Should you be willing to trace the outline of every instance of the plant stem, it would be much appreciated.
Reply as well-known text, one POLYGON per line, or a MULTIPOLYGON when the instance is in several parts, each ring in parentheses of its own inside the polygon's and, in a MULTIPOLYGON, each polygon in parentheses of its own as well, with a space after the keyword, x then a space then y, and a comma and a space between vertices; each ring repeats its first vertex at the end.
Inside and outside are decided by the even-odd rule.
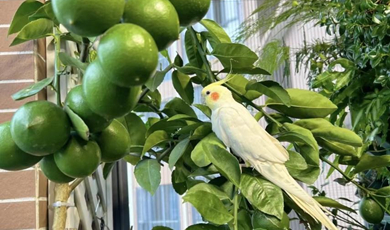
POLYGON ((349 181, 351 182, 360 189, 364 191, 364 192, 372 197, 383 210, 390 214, 390 211, 384 206, 382 204, 376 197, 376 194, 364 187, 355 181, 350 177, 343 172, 339 167, 335 165, 323 156, 320 156, 321 160, 323 161, 339 172, 339 173, 349 181))
POLYGON ((55 34, 55 39, 55 71, 56 89, 57 106, 62 106, 61 93, 61 81, 60 76, 61 78, 60 70, 61 62, 59 58, 59 54, 61 49, 61 43, 60 32, 57 28, 55 34))
POLYGON ((238 227, 238 211, 239 207, 238 200, 239 195, 238 192, 238 187, 235 187, 235 189, 233 203, 234 214, 233 227, 234 230, 239 230, 238 227))
POLYGON ((172 149, 173 149, 172 144, 170 144, 171 146, 162 153, 157 159, 160 163, 161 161, 166 155, 170 153, 172 149))
MULTIPOLYGON (((67 213, 67 206, 59 205, 54 208, 54 215, 53 226, 53 230, 60 230, 65 229, 66 225, 67 213)), ((55 184, 55 202, 65 203, 67 202, 71 192, 70 186, 67 184, 55 184)))
POLYGON ((196 45, 199 53, 205 66, 209 80, 211 83, 215 81, 215 76, 212 71, 210 65, 210 64, 207 59, 206 53, 204 52, 203 48, 198 39, 195 30, 192 28, 194 27, 189 26, 187 29, 189 30, 196 45))

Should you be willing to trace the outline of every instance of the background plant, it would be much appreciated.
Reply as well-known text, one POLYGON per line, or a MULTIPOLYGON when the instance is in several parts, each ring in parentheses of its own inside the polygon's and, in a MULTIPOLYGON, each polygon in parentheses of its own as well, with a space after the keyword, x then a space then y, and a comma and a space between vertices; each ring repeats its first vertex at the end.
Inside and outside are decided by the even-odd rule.
POLYGON ((270 29, 288 20, 287 27, 297 24, 305 23, 314 21, 316 25, 324 27, 327 34, 334 38, 328 41, 319 40, 312 44, 305 43, 304 47, 296 53, 297 69, 309 68, 308 80, 309 86, 329 98, 338 106, 338 110, 331 114, 329 121, 335 125, 343 126, 346 117, 350 116, 352 129, 362 137, 365 143, 356 159, 341 157, 336 157, 335 164, 342 164, 349 165, 344 171, 348 177, 353 177, 358 181, 360 196, 369 196, 366 190, 381 188, 387 189, 389 177, 388 163, 390 158, 388 150, 389 132, 389 57, 389 1, 354 0, 302 1, 267 1, 257 9, 256 14, 261 20, 250 19, 246 21, 246 26, 240 33, 239 37, 243 39, 251 37, 256 31, 270 29), (273 11, 272 17, 262 18, 264 14, 280 5, 281 12, 277 13, 273 11), (367 160, 367 164, 364 168, 360 168, 363 164, 363 160, 367 160))
MULTIPOLYGON (((137 105, 132 113, 119 119, 127 128, 132 140, 132 150, 124 159, 135 166, 135 176, 139 184, 153 195, 161 182, 160 168, 167 164, 172 170, 172 183, 175 191, 198 210, 207 223, 189 227, 188 229, 261 229, 268 223, 268 228, 277 228, 288 229, 288 221, 285 212, 294 209, 302 223, 315 229, 321 228, 316 222, 303 212, 277 187, 257 174, 249 167, 239 167, 242 161, 227 151, 223 145, 211 131, 211 122, 198 119, 194 109, 198 109, 210 118, 211 111, 203 105, 194 103, 194 84, 204 86, 222 78, 227 74, 235 76, 225 85, 233 92, 236 99, 247 107, 257 110, 256 119, 264 117, 269 124, 267 130, 281 141, 289 142, 290 161, 286 165, 295 179, 311 184, 316 180, 320 172, 320 159, 344 174, 347 180, 351 180, 376 199, 382 198, 380 190, 368 190, 350 178, 356 174, 343 173, 336 163, 329 162, 325 157, 333 146, 343 149, 336 152, 339 156, 360 159, 359 164, 355 171, 363 171, 372 165, 371 157, 362 157, 361 139, 349 130, 335 126, 324 118, 338 110, 335 104, 320 94, 304 90, 285 89, 273 81, 250 81, 244 76, 259 75, 270 75, 265 69, 253 66, 260 58, 246 46, 232 42, 223 29, 213 21, 205 19, 200 22, 205 29, 197 32, 193 27, 182 28, 188 62, 183 64, 183 58, 178 55, 172 61, 166 50, 160 53, 170 62, 167 68, 158 70, 153 78, 145 84, 137 105), (171 100, 161 109, 161 96, 158 89, 168 71, 172 71, 172 82, 175 89, 180 96, 171 100), (222 69, 212 69, 209 58, 215 58, 223 65, 222 69), (264 95, 270 98, 265 105, 257 105, 252 101, 264 95), (141 118, 144 112, 155 113, 160 118, 149 118, 145 124, 141 118), (266 113, 263 107, 269 107, 278 112, 266 113), (326 152, 320 152, 321 146, 326 152), (293 122, 292 118, 301 119, 293 122)), ((56 75, 35 84, 13 96, 16 101, 34 95, 48 86, 57 92, 57 104, 62 106, 60 78, 70 77, 69 68, 77 70, 80 78, 87 67, 98 55, 94 47, 95 38, 85 38, 62 31, 51 9, 50 2, 41 5, 35 1, 25 1, 18 11, 10 28, 10 33, 18 33, 12 45, 16 45, 29 40, 53 36, 55 44, 56 75), (75 42, 79 48, 76 58, 60 52, 61 39, 75 42)), ((323 205, 347 214, 355 211, 327 197, 319 191, 317 200, 323 205)), ((82 180, 77 180, 70 185, 57 184, 56 194, 65 202, 70 192, 82 180)), ((75 114, 67 111, 73 121, 73 126, 80 133, 86 133, 84 122, 75 114)), ((359 222, 342 219, 351 225, 365 229, 359 222)), ((108 162, 103 168, 107 177, 113 164, 108 162)), ((58 209, 57 218, 64 217, 64 207, 58 209)), ((344 114, 334 116, 340 121, 344 114)), ((272 62, 279 63, 279 59, 272 62)))

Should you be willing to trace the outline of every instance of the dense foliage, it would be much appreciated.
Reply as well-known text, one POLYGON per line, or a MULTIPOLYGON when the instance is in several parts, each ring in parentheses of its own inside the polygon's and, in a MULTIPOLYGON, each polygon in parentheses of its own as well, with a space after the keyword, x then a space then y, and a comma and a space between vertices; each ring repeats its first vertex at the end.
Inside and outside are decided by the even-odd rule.
MULTIPOLYGON (((281 23, 287 22, 287 27, 299 23, 305 23, 314 21, 316 25, 324 27, 332 39, 317 41, 313 44, 308 44, 296 54, 297 66, 301 71, 306 65, 309 69, 309 84, 311 88, 316 89, 329 98, 338 106, 338 110, 331 114, 329 121, 334 124, 342 127, 346 117, 351 115, 351 128, 363 138, 364 144, 355 159, 341 157, 336 159, 335 163, 350 165, 345 172, 350 176, 357 177, 360 172, 358 180, 361 185, 368 189, 385 187, 389 184, 390 174, 388 167, 390 162, 389 149, 389 113, 390 97, 389 78, 390 74, 389 67, 390 60, 389 56, 390 40, 389 1, 353 0, 332 0, 330 1, 296 1, 292 2, 272 1, 266 1, 257 11, 261 13, 269 11, 279 5, 283 10, 266 19, 264 24, 252 19, 247 21, 246 28, 241 31, 241 38, 250 36, 257 31, 276 26, 281 23), (364 160, 370 160, 366 163, 371 167, 359 168, 364 160)), ((359 190, 362 197, 369 196, 363 188, 359 190)))

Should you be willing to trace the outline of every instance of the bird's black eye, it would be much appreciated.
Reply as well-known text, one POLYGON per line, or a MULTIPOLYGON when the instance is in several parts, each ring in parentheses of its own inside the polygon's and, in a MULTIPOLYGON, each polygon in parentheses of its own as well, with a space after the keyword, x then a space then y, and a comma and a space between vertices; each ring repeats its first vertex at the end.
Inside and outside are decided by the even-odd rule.
POLYGON ((206 91, 206 95, 210 95, 211 92, 210 91, 206 91))

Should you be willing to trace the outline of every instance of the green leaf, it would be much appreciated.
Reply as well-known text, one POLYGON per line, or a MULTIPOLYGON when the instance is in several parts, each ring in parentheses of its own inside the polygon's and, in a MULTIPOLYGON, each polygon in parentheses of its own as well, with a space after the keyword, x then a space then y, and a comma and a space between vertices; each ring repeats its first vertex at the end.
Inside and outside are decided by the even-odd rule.
POLYGON ((234 68, 229 67, 225 68, 219 72, 222 72, 220 73, 238 74, 243 74, 260 75, 271 75, 270 73, 263 69, 258 67, 253 66, 249 66, 247 67, 238 68, 232 67, 234 68))
POLYGON ((155 228, 154 226, 152 230, 174 230, 168 227, 160 226, 159 226, 155 226, 155 228))
POLYGON ((285 162, 287 169, 291 169, 289 168, 296 170, 303 170, 307 169, 308 166, 304 158, 298 153, 294 151, 288 150, 289 156, 289 160, 285 162))
POLYGON ((55 17, 51 2, 47 2, 42 6, 33 14, 28 17, 29 21, 38 20, 36 19, 44 18, 49 19, 55 22, 55 24, 58 24, 58 22, 55 17))
POLYGON ((14 16, 9 29, 8 31, 8 35, 19 32, 28 22, 29 24, 29 16, 35 13, 43 4, 42 2, 33 0, 25 0, 19 7, 14 16))
POLYGON ((212 126, 210 122, 206 122, 202 124, 202 125, 195 129, 191 137, 189 138, 192 140, 202 139, 206 136, 210 134, 212 131, 212 126))
POLYGON ((356 149, 351 146, 336 142, 327 140, 323 138, 317 137, 316 139, 319 145, 325 149, 333 153, 337 154, 341 156, 358 156, 356 149))
POLYGON ((154 91, 159 87, 164 80, 164 79, 166 75, 170 70, 171 69, 166 69, 162 71, 156 71, 156 72, 153 77, 146 82, 145 85, 149 90, 153 92, 154 91))
POLYGON ((144 147, 142 151, 142 155, 143 155, 149 150, 155 146, 159 144, 163 143, 169 140, 169 136, 168 136, 167 132, 166 132, 162 130, 159 130, 154 132, 150 135, 149 135, 145 142, 145 143, 144 147))
POLYGON ((172 75, 172 82, 175 89, 180 96, 186 103, 191 104, 193 103, 194 99, 194 89, 191 80, 189 76, 177 71, 174 71, 172 75))
POLYGON ((328 99, 322 95, 308 90, 296 89, 287 89, 288 94, 290 95, 291 101, 291 106, 289 107, 280 102, 278 102, 271 98, 266 101, 266 105, 270 108, 278 111, 288 116, 296 118, 323 118, 327 116, 336 110, 337 110, 337 106, 335 105, 328 99))
POLYGON ((259 210, 267 214, 275 216, 281 220, 284 212, 283 207, 284 209, 283 200, 283 194, 281 189, 272 183, 264 179, 246 174, 242 174, 241 177, 240 188, 242 193, 248 200, 251 204, 259 210))
POLYGON ((280 141, 286 141, 292 143, 300 143, 308 145, 314 149, 318 150, 318 146, 315 139, 310 131, 306 129, 296 125, 288 123, 284 123, 285 126, 289 131, 282 133, 281 134, 277 139, 280 141))
POLYGON ((239 186, 240 184, 241 169, 240 168, 239 163, 236 157, 235 157, 224 148, 221 147, 217 145, 210 145, 206 143, 203 143, 203 148, 207 157, 211 162, 219 171, 222 175, 231 181, 234 185, 239 186))
POLYGON ((250 83, 246 85, 246 90, 254 90, 266 95, 267 96, 272 99, 276 102, 281 103, 287 106, 287 107, 291 106, 291 99, 289 95, 285 89, 276 82, 272 81, 261 81, 263 82, 258 82, 251 84, 250 83))
POLYGON ((221 26, 216 23, 215 21, 208 19, 204 19, 200 21, 200 22, 208 31, 211 36, 212 36, 214 40, 216 40, 220 43, 231 43, 231 39, 230 38, 221 26))
POLYGON ((169 169, 170 167, 171 171, 177 162, 182 156, 188 147, 190 141, 188 138, 179 142, 173 149, 169 157, 169 169))
POLYGON ((209 118, 211 118, 211 113, 212 113, 210 108, 205 105, 199 104, 194 104, 193 106, 200 110, 204 114, 209 118))
POLYGON ((107 179, 115 165, 115 162, 110 162, 112 163, 105 163, 103 169, 103 175, 104 179, 107 179))
POLYGON ((254 63, 258 60, 258 56, 251 50, 247 47, 241 44, 227 43, 221 43, 216 45, 211 54, 220 60, 220 61, 225 68, 237 68, 252 67, 254 63))
POLYGON ((14 46, 23 43, 27 41, 41 38, 46 37, 52 34, 54 25, 53 21, 46 19, 42 18, 44 19, 38 19, 34 21, 30 22, 23 27, 19 33, 15 38, 11 44, 10 46, 14 46))
POLYGON ((198 224, 190 226, 189 227, 184 230, 224 230, 226 229, 222 228, 212 225, 208 224, 198 224))
POLYGON ((186 102, 179 98, 174 98, 166 104, 163 110, 164 113, 171 117, 177 114, 184 114, 197 118, 196 114, 193 110, 186 102))
POLYGON ((164 120, 160 120, 152 125, 147 131, 146 134, 146 136, 148 136, 154 132, 159 130, 163 130, 167 132, 168 133, 173 133, 185 126, 187 126, 187 123, 183 120, 177 120, 169 121, 166 119, 162 119, 164 120))
POLYGON ((202 217, 211 222, 217 224, 221 225, 227 223, 233 219, 233 217, 228 211, 223 204, 216 195, 205 191, 197 191, 192 193, 186 194, 183 198, 184 202, 188 202, 192 204, 202 216, 202 217))
POLYGON ((176 67, 177 70, 184 74, 190 75, 197 74, 202 75, 200 74, 205 74, 206 72, 206 71, 197 67, 192 66, 187 64, 186 66, 182 67, 176 67))
POLYGON ((153 195, 156 191, 161 181, 161 171, 160 173, 161 166, 157 160, 153 159, 146 159, 148 160, 143 160, 138 163, 135 168, 134 173, 136 179, 139 185, 153 195))
POLYGON ((83 139, 87 141, 89 141, 89 136, 90 134, 88 126, 85 123, 82 119, 67 106, 65 106, 65 110, 72 123, 73 127, 79 136, 83 139))
POLYGON ((239 210, 237 217, 238 223, 238 229, 243 230, 253 230, 251 216, 250 212, 246 210, 242 209, 243 210, 239 210))
POLYGON ((169 120, 166 121, 170 122, 168 121, 182 120, 186 120, 198 122, 199 121, 198 119, 188 115, 184 114, 177 114, 173 116, 167 119, 169 120))
POLYGON ((38 93, 53 82, 54 77, 48 77, 50 78, 46 78, 32 85, 31 85, 12 95, 13 100, 17 101, 20 100, 36 95, 38 93))
POLYGON ((330 198, 322 196, 314 196, 313 198, 319 203, 323 206, 325 207, 329 207, 334 208, 345 210, 347 211, 356 213, 356 211, 355 210, 344 205, 330 198))
POLYGON ((123 117, 123 123, 127 129, 131 138, 131 145, 144 145, 146 140, 145 138, 147 129, 145 124, 143 121, 137 114, 133 113, 130 113, 123 117))
POLYGON ((214 185, 205 183, 199 183, 188 190, 187 194, 194 193, 198 191, 205 191, 209 193, 213 194, 219 198, 221 200, 230 200, 229 196, 223 191, 214 185))
POLYGON ((218 146, 222 148, 224 148, 224 146, 222 142, 218 139, 214 133, 211 133, 200 141, 195 147, 191 153, 191 158, 196 165, 200 167, 204 167, 209 165, 212 163, 211 162, 208 158, 203 147, 204 145, 208 145, 213 146, 213 145, 218 146))
POLYGON ((310 131, 306 129, 296 125, 287 123, 284 123, 284 125, 288 130, 290 132, 300 134, 299 137, 295 136, 290 139, 291 141, 295 139, 299 143, 295 143, 296 151, 297 149, 300 154, 304 159, 307 165, 307 169, 296 169, 290 166, 288 169, 291 174, 295 178, 303 182, 310 184, 314 183, 319 176, 320 170, 319 163, 320 165, 319 156, 319 151, 317 143, 314 137, 310 131))
POLYGON ((323 138, 327 140, 341 143, 357 147, 361 147, 363 145, 362 140, 356 133, 352 131, 347 129, 334 126, 330 126, 332 127, 327 127, 319 128, 311 130, 311 131, 316 138, 318 137, 323 138))
POLYGON ((146 139, 146 133, 147 129, 145 124, 139 116, 133 113, 130 113, 125 116, 119 119, 118 120, 122 122, 122 123, 127 129, 130 136, 130 139, 132 148, 130 149, 130 153, 124 157, 124 160, 133 165, 136 165, 140 160, 141 155, 146 139))
POLYGON ((185 34, 185 40, 184 38, 185 44, 185 48, 188 60, 191 66, 195 67, 200 68, 203 66, 203 62, 201 57, 199 53, 197 48, 196 43, 193 38, 190 31, 191 30, 187 30, 185 34))
POLYGON ((88 63, 84 63, 82 62, 78 59, 72 57, 66 53, 62 52, 59 53, 59 58, 62 64, 64 64, 66 66, 70 66, 75 67, 81 70, 85 71, 88 65, 88 63))
POLYGON ((259 211, 255 211, 255 212, 252 216, 253 230, 269 230, 273 229, 278 230, 289 230, 290 223, 290 220, 286 213, 284 212, 281 220, 276 218, 276 217, 265 214, 259 211), (265 226, 267 226, 267 229, 264 229, 265 226))
POLYGON ((359 162, 356 166, 355 169, 355 173, 357 173, 362 172, 367 170, 372 169, 383 167, 387 167, 390 166, 390 155, 379 156, 375 156, 368 154, 370 153, 365 153, 361 158, 359 162))

